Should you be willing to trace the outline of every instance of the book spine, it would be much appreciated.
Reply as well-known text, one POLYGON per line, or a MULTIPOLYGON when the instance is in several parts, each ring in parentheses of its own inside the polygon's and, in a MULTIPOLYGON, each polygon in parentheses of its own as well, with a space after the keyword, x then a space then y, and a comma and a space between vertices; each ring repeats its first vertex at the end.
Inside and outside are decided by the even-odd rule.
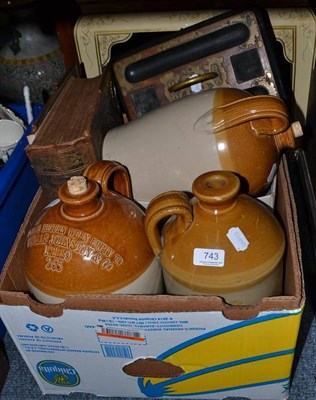
POLYGON ((101 76, 89 79, 76 79, 74 75, 69 76, 56 97, 50 104, 38 126, 33 143, 25 148, 26 153, 33 167, 40 185, 47 200, 51 201, 57 198, 60 186, 72 176, 81 175, 89 164, 102 159, 102 147, 105 136, 109 130, 123 123, 122 117, 119 107, 112 78, 112 71, 107 67, 101 76))

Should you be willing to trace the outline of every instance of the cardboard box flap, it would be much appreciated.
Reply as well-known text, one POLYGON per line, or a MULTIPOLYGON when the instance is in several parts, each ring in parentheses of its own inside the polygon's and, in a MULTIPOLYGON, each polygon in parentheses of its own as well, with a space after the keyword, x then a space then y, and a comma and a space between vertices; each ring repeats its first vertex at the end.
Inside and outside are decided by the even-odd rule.
POLYGON ((285 227, 287 246, 286 262, 291 269, 292 270, 285 274, 284 289, 284 294, 287 295, 292 294, 298 298, 305 298, 304 282, 302 278, 303 271, 303 267, 301 251, 299 227, 298 222, 297 212, 294 195, 291 185, 289 171, 287 163, 285 154, 282 158, 278 174, 279 178, 282 183, 278 188, 277 201, 277 205, 276 209, 279 216, 279 220, 286 223, 285 227))

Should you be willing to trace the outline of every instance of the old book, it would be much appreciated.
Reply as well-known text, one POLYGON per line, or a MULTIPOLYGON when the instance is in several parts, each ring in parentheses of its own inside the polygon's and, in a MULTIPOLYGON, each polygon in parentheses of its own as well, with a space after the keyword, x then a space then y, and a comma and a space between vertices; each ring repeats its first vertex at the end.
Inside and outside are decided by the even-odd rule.
POLYGON ((68 75, 58 93, 43 111, 43 116, 39 118, 32 133, 34 138, 31 144, 26 147, 25 151, 33 167, 45 195, 49 201, 56 198, 60 186, 72 176, 81 174, 90 163, 103 158, 101 152, 103 140, 108 130, 122 123, 122 117, 115 94, 115 89, 113 85, 111 69, 107 67, 102 74, 94 78, 81 78, 72 73, 68 75))
POLYGON ((39 127, 50 109, 57 98, 63 89, 64 86, 68 81, 71 76, 78 78, 86 78, 85 70, 82 64, 78 65, 80 66, 75 65, 68 71, 65 74, 61 80, 52 88, 52 92, 49 97, 45 104, 45 106, 35 120, 32 125, 31 131, 28 133, 27 138, 29 144, 32 144, 35 138, 38 127, 39 127))

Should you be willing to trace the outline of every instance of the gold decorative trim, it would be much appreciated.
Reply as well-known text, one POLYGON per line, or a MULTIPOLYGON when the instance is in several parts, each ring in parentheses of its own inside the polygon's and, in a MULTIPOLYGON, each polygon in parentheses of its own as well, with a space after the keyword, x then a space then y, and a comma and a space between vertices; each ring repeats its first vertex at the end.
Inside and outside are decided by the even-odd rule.
POLYGON ((21 59, 7 58, 0 57, 0 62, 1 64, 10 65, 27 65, 46 61, 59 56, 61 55, 61 50, 59 49, 54 50, 54 51, 41 56, 34 57, 25 59, 21 59))
POLYGON ((127 41, 131 38, 132 34, 133 33, 117 34, 104 34, 96 33, 95 36, 97 44, 99 49, 98 56, 99 65, 103 66, 105 65, 110 61, 111 53, 112 46, 115 44, 122 43, 127 41))

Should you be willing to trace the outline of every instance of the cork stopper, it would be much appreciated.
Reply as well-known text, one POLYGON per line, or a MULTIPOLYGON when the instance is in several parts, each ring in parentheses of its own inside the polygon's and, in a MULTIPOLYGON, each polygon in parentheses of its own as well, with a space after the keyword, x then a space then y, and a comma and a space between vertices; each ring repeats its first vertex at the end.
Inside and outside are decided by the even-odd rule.
POLYGON ((292 148, 293 150, 296 146, 296 142, 295 139, 299 138, 299 137, 303 136, 303 130, 301 125, 299 121, 294 121, 286 131, 281 133, 274 136, 275 140, 275 142, 279 151, 286 149, 292 148))
POLYGON ((291 125, 293 136, 296 138, 303 136, 303 132, 302 127, 299 121, 296 121, 291 124, 291 125))
POLYGON ((83 176, 73 176, 67 181, 67 185, 69 193, 72 195, 81 195, 87 192, 87 182, 85 177, 83 176))

